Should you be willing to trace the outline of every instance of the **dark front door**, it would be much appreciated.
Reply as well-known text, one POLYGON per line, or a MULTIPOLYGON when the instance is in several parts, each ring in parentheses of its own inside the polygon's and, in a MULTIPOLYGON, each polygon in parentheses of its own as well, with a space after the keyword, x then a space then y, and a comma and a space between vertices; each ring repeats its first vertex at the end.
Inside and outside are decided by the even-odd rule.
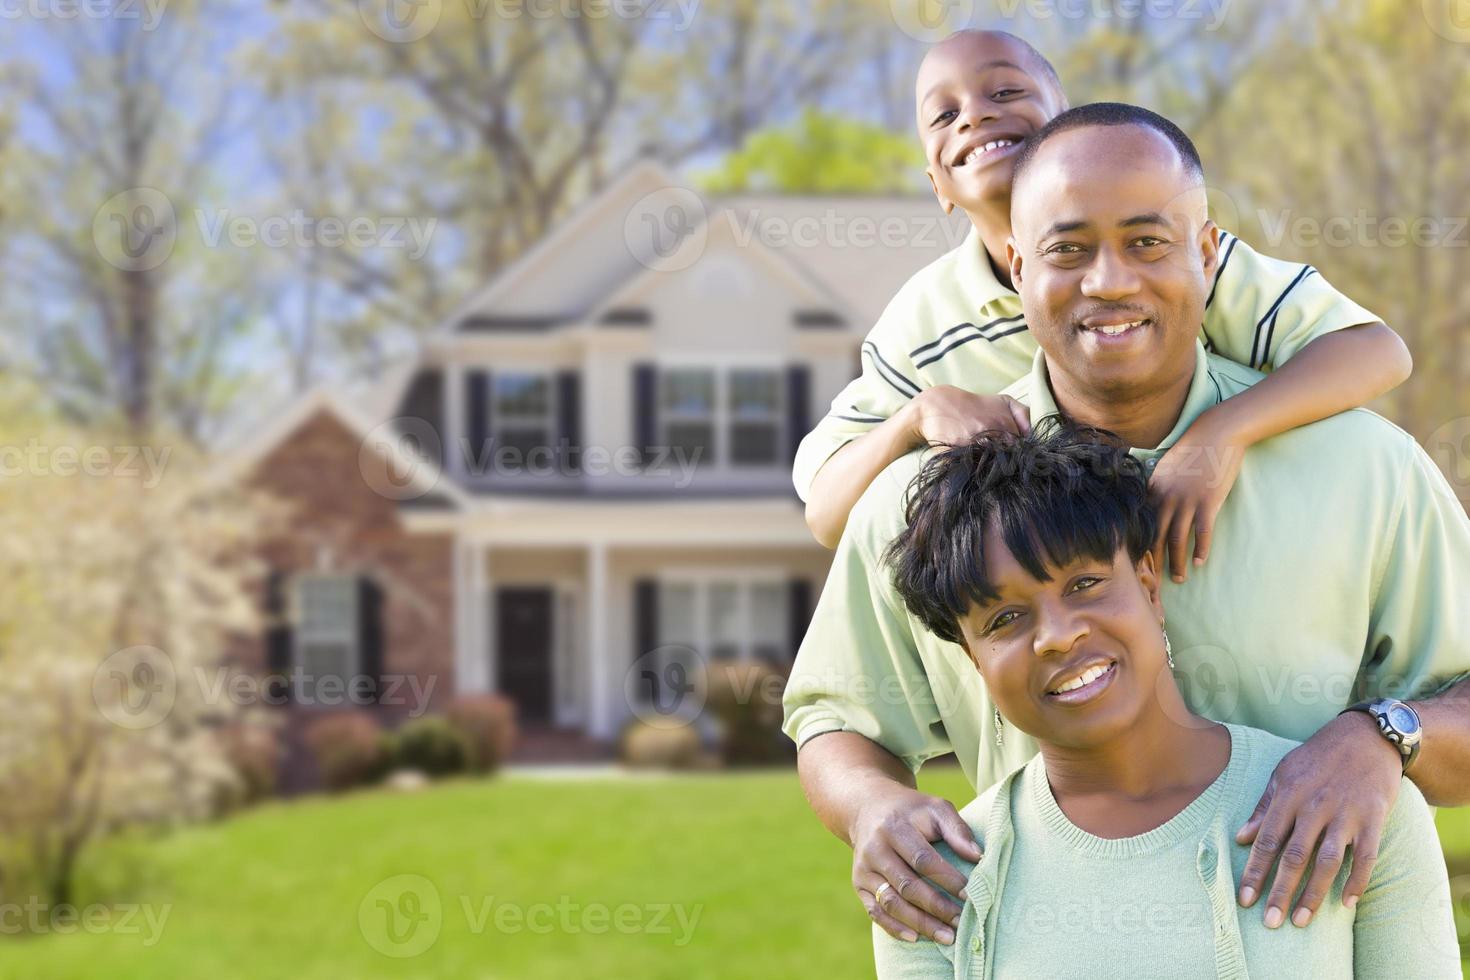
POLYGON ((545 587, 506 587, 497 589, 495 615, 498 658, 498 690, 517 704, 519 720, 530 722, 550 721, 552 693, 552 646, 553 590, 545 587))

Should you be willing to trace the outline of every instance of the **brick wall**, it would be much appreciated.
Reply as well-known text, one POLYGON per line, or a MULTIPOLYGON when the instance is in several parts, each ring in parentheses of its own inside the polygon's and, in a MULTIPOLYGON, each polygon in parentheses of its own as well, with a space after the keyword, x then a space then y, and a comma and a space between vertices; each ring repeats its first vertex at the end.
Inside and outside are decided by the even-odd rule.
MULTIPOLYGON (((396 503, 378 494, 365 481, 359 469, 360 439, 331 413, 322 409, 257 465, 250 479, 290 507, 289 532, 262 544, 262 555, 272 568, 288 574, 299 571, 329 571, 370 576, 382 590, 383 674, 413 676, 428 695, 429 710, 442 709, 453 695, 453 613, 452 538, 447 535, 407 534, 403 528, 396 503)), ((267 641, 263 635, 240 645, 238 660, 263 671, 268 663, 267 641)), ((405 683, 398 692, 407 704, 377 708, 388 724, 410 711, 414 697, 405 683)))

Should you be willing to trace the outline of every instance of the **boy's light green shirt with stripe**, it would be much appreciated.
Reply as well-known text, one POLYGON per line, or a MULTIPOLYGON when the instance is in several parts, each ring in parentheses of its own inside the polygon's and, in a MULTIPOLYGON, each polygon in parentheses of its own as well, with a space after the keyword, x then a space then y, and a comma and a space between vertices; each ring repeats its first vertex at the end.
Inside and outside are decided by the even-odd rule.
MULTIPOLYGON (((979 235, 972 230, 964 242, 914 275, 897 293, 861 346, 862 373, 835 398, 828 413, 798 446, 792 477, 799 496, 806 501, 815 474, 835 451, 891 416, 923 388, 949 384, 980 394, 998 393, 1028 372, 1037 346, 1023 319, 1019 295, 996 279, 979 235)), ((1315 338, 1334 331, 1381 319, 1334 289, 1312 267, 1263 256, 1235 236, 1222 231, 1216 280, 1208 299, 1200 337, 1208 349, 1240 364, 1267 371, 1289 359, 1315 338)))
POLYGON ((937 848, 967 879, 967 896, 953 945, 899 941, 873 926, 877 980, 981 980, 992 977, 1123 980, 1157 977, 1397 977, 1445 980, 1462 976, 1451 891, 1431 812, 1417 788, 1406 778, 1386 822, 1377 862, 1356 909, 1343 907, 1340 896, 1351 866, 1345 863, 1309 927, 1265 928, 1262 902, 1247 910, 1237 906, 1234 891, 1251 849, 1233 842, 1234 830, 1246 822, 1280 758, 1297 744, 1248 727, 1229 726, 1232 744, 1228 766, 1206 790, 1173 818, 1144 834, 1120 839, 1100 839, 1073 824, 1055 801, 1041 755, 959 811, 984 851, 979 865, 962 860, 942 841, 937 848))
MULTIPOLYGON (((1181 584, 1162 582, 1163 601, 1183 692, 1193 711, 1215 720, 1258 727, 1282 737, 1305 741, 1347 705, 1367 696, 1421 697, 1470 672, 1470 522, 1441 472, 1408 434, 1369 410, 1357 409, 1271 438, 1246 451, 1237 482, 1219 513, 1210 560, 1181 584)), ((856 503, 785 690, 785 732, 799 744, 824 731, 850 730, 878 742, 915 770, 927 759, 953 750, 976 790, 990 786, 1036 754, 1033 741, 1011 729, 999 748, 993 743, 992 704, 962 647, 937 639, 912 618, 895 592, 882 554, 903 527, 905 491, 930 450, 917 450, 892 463, 856 503)), ((1149 469, 1203 411, 1259 381, 1260 373, 1206 352, 1197 342, 1195 371, 1178 424, 1158 448, 1131 450, 1149 469)), ((1045 357, 1038 351, 1029 375, 1005 391, 1030 407, 1034 420, 1058 413, 1047 378, 1045 357)))

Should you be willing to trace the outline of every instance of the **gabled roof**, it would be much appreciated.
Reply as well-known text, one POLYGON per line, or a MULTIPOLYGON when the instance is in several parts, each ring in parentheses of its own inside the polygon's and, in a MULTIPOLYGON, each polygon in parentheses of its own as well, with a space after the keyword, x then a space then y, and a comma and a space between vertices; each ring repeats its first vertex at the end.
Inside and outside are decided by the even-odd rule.
POLYGON ((406 481, 401 484, 401 504, 431 497, 443 499, 457 507, 472 506, 471 498, 431 460, 425 458, 407 445, 394 420, 377 420, 366 416, 349 404, 339 393, 327 387, 318 387, 298 398, 283 411, 276 414, 246 442, 220 459, 219 475, 235 479, 243 477, 306 424, 321 413, 326 413, 362 441, 362 452, 373 452, 397 474, 407 474, 406 481))

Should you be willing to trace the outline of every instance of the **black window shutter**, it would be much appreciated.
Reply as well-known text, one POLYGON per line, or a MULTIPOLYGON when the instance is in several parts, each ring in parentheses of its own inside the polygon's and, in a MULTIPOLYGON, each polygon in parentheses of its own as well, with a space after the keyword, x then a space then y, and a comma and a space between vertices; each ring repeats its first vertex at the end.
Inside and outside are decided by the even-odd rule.
POLYGON ((267 682, 271 703, 279 703, 289 696, 289 685, 286 679, 291 670, 293 639, 286 592, 289 582, 287 575, 282 570, 272 569, 266 579, 264 608, 267 626, 265 636, 267 673, 278 678, 267 682))
POLYGON ((639 579, 635 584, 634 619, 635 623, 634 648, 634 661, 658 647, 659 643, 658 628, 659 607, 658 583, 651 579, 639 579))
MULTIPOLYGON (((357 672, 368 679, 371 700, 376 701, 382 689, 381 679, 384 665, 383 624, 383 597, 381 588, 368 575, 358 578, 358 608, 359 626, 358 637, 360 658, 357 672)), ((363 690, 355 685, 350 690, 363 690)))
POLYGON ((577 371, 563 371, 558 373, 556 379, 557 435, 561 457, 567 470, 573 472, 580 470, 581 456, 581 377, 577 371))
POLYGON ((786 389, 787 411, 787 436, 788 458, 793 461, 799 444, 810 429, 810 369, 804 365, 793 365, 788 368, 786 389))
POLYGON ((789 634, 790 656, 794 660, 810 624, 812 612, 811 595, 811 585, 808 579, 794 577, 788 584, 788 596, 789 634))
POLYGON ((651 463, 656 453, 656 414, 657 380, 656 368, 650 364, 638 364, 633 367, 634 440, 642 455, 642 461, 645 466, 651 463))
POLYGON ((466 413, 465 428, 469 444, 466 453, 466 472, 476 477, 490 472, 493 447, 489 446, 490 428, 490 373, 485 370, 470 370, 465 375, 465 409, 466 413))

